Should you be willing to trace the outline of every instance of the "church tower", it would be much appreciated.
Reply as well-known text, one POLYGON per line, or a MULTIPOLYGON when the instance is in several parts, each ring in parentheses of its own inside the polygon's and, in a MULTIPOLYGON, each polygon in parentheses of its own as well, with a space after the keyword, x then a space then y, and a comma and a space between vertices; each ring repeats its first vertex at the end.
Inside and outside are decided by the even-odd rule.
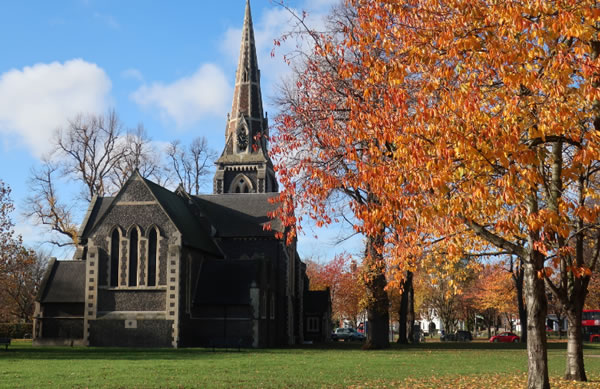
POLYGON ((217 194, 228 193, 254 193, 277 192, 278 186, 272 163, 268 154, 268 120, 263 111, 260 83, 260 72, 258 65, 253 27, 249 0, 247 0, 246 5, 239 60, 236 74, 232 108, 227 120, 225 135, 225 147, 220 157, 216 162, 217 168, 214 178, 214 187, 213 192, 217 194))

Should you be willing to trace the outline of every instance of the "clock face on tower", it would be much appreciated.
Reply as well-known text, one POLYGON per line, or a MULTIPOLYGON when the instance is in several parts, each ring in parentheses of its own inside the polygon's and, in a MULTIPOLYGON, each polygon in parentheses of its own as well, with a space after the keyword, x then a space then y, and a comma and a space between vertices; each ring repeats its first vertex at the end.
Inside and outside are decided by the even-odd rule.
POLYGON ((246 151, 246 150, 248 146, 248 136, 245 130, 246 129, 240 128, 237 133, 237 140, 238 150, 241 151, 246 151))

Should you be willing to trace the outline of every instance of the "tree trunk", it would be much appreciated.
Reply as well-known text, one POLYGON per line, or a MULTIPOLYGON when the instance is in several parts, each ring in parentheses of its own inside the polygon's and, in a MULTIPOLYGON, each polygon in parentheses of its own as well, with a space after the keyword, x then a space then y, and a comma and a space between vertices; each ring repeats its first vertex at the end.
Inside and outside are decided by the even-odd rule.
POLYGON ((587 381, 584 364, 583 351, 582 326, 582 310, 576 308, 574 312, 567 312, 567 319, 568 321, 567 336, 568 341, 567 346, 567 353, 565 378, 566 380, 587 381))
POLYGON ((528 378, 527 389, 550 389, 546 348, 547 344, 545 324, 547 309, 544 280, 538 276, 538 271, 543 270, 543 258, 538 258, 542 255, 534 251, 530 255, 530 259, 525 265, 525 292, 527 311, 528 316, 527 321, 527 341, 528 363, 528 378))
POLYGON ((408 313, 407 317, 408 329, 409 336, 408 337, 410 341, 416 343, 415 339, 414 328, 415 317, 414 306, 414 291, 412 279, 412 272, 407 271, 407 282, 408 304, 408 313))
POLYGON ((397 343, 402 344, 408 344, 407 332, 407 324, 408 304, 408 300, 409 296, 407 288, 407 284, 408 274, 407 277, 403 282, 403 288, 402 292, 401 299, 400 309, 398 313, 399 315, 399 335, 397 343))
POLYGON ((515 283, 517 294, 518 309, 519 313, 519 318, 521 326, 521 343, 527 343, 527 311, 526 307, 524 303, 523 288, 523 275, 521 274, 516 280, 515 278, 515 283))
POLYGON ((380 349, 389 347, 389 302, 387 293, 385 289, 387 284, 385 276, 385 263, 383 257, 377 248, 383 244, 383 236, 367 237, 367 243, 365 259, 365 273, 367 296, 367 315, 368 319, 367 338, 363 349, 380 349))

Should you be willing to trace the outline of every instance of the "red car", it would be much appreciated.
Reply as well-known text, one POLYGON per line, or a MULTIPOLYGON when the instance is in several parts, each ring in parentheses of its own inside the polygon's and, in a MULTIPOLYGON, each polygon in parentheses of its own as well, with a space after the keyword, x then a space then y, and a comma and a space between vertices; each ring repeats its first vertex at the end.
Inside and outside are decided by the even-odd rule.
POLYGON ((503 332, 499 334, 491 337, 489 341, 494 343, 501 342, 516 343, 520 341, 520 337, 517 335, 513 333, 509 332, 503 332))

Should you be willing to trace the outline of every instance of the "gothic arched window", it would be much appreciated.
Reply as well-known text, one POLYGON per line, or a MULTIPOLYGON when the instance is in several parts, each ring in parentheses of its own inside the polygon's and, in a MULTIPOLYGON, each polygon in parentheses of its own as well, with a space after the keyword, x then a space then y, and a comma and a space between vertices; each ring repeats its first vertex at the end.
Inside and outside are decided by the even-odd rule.
POLYGON ((235 188, 235 193, 249 193, 250 190, 248 182, 244 179, 242 178, 238 180, 238 181, 235 188))
POLYGON ((156 284, 157 267, 158 261, 157 263, 158 251, 157 253, 158 245, 158 234, 156 228, 152 228, 149 233, 148 250, 148 279, 147 286, 155 286, 156 284))
POLYGON ((120 248, 120 233, 116 227, 111 234, 110 253, 110 287, 117 287, 118 285, 119 264, 120 254, 119 256, 120 248))
POLYGON ((137 281, 138 259, 138 247, 139 239, 138 232, 136 228, 132 228, 130 232, 129 243, 130 244, 129 251, 129 281, 128 285, 131 287, 133 286, 137 286, 137 281))

